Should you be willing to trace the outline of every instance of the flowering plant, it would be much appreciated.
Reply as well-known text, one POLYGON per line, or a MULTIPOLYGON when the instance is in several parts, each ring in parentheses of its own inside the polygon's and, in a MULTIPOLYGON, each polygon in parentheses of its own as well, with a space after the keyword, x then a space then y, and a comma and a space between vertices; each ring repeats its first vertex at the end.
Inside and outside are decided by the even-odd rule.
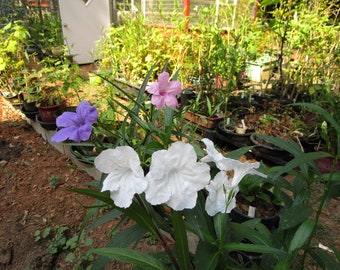
MULTIPOLYGON (((137 93, 137 97, 121 88, 113 80, 108 80, 132 102, 132 108, 117 99, 113 99, 108 103, 113 107, 121 106, 125 111, 123 125, 118 129, 107 133, 118 138, 117 146, 109 147, 101 152, 94 160, 95 167, 103 174, 98 190, 75 189, 75 191, 95 197, 136 222, 134 229, 128 230, 136 239, 148 232, 155 236, 162 245, 167 258, 163 265, 154 257, 126 249, 118 246, 93 250, 94 253, 130 262, 143 267, 147 266, 153 269, 164 269, 168 264, 177 269, 189 269, 195 264, 215 268, 228 261, 230 251, 237 248, 225 246, 229 237, 226 233, 229 228, 228 213, 236 206, 235 197, 238 191, 238 184, 246 174, 256 174, 264 177, 266 176, 255 169, 259 168, 259 162, 245 163, 226 157, 216 149, 212 141, 206 138, 201 140, 205 148, 202 152, 200 140, 184 133, 183 124, 180 118, 183 113, 178 105, 177 95, 181 93, 181 83, 175 80, 169 81, 170 75, 164 71, 159 75, 158 80, 147 87, 148 76, 152 75, 150 71, 145 81, 137 93), (189 230, 195 235, 199 244, 193 248, 187 237, 189 230), (164 239, 168 235, 174 243, 174 248, 164 239), (146 101, 150 97, 147 93, 151 94, 151 104, 146 101), (208 255, 216 254, 207 260, 208 255)), ((130 245, 128 240, 125 245, 130 245)), ((234 258, 231 264, 235 264, 234 258)))
MULTIPOLYGON (((107 247, 92 249, 92 253, 100 255, 93 265, 93 269, 100 269, 105 266, 109 258, 132 263, 143 269, 242 269, 252 264, 251 260, 246 262, 245 252, 261 253, 261 266, 268 270, 275 265, 276 269, 289 269, 293 260, 297 257, 301 249, 313 252, 309 245, 316 223, 308 218, 313 211, 297 193, 302 190, 281 177, 281 172, 285 173, 294 168, 298 161, 312 162, 316 155, 302 155, 297 145, 288 144, 282 147, 293 150, 296 160, 281 169, 270 170, 268 175, 260 171, 260 163, 241 162, 234 157, 245 152, 243 148, 226 156, 216 148, 213 142, 206 138, 199 140, 182 132, 182 124, 178 120, 182 114, 175 97, 179 93, 180 83, 174 81, 168 82, 169 74, 161 73, 158 80, 147 89, 147 83, 152 71, 150 71, 135 97, 121 88, 113 80, 108 80, 132 102, 132 107, 115 98, 108 103, 112 106, 119 106, 125 109, 124 120, 119 129, 106 132, 117 138, 117 143, 101 152, 94 160, 95 167, 103 174, 98 184, 98 189, 73 189, 73 191, 96 198, 98 203, 91 210, 85 220, 98 216, 98 208, 103 206, 110 210, 94 224, 99 224, 118 217, 125 217, 134 221, 132 226, 115 233, 107 247), (276 231, 271 231, 257 218, 241 223, 234 222, 229 214, 236 205, 236 195, 239 191, 239 185, 246 174, 260 176, 264 181, 295 193, 291 199, 288 195, 283 195, 284 200, 290 207, 283 212, 279 227, 276 231), (146 254, 128 247, 142 238, 147 233, 153 235, 163 247, 163 252, 146 254), (147 92, 154 95, 148 104, 149 96, 147 92)), ((305 170, 306 164, 300 166, 305 170)))

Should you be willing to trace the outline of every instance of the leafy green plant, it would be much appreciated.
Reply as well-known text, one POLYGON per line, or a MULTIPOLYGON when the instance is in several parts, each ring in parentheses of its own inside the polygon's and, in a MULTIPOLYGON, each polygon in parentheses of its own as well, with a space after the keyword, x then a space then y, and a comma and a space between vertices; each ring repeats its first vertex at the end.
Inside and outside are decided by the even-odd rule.
POLYGON ((50 187, 54 190, 56 189, 58 185, 60 180, 60 176, 55 174, 54 174, 50 176, 49 179, 50 183, 50 187))
POLYGON ((17 93, 18 90, 14 84, 15 80, 14 79, 20 74, 22 70, 26 68, 26 63, 27 55, 25 51, 25 46, 28 33, 22 21, 16 21, 14 22, 10 22, 6 25, 0 30, 0 42, 1 46, 0 53, 0 72, 1 76, 0 81, 0 86, 8 90, 12 94, 17 93))
POLYGON ((65 258, 65 262, 70 263, 74 263, 75 267, 79 267, 82 265, 86 265, 93 260, 93 256, 90 254, 84 254, 79 257, 80 248, 88 247, 92 245, 92 238, 85 238, 84 232, 79 235, 70 236, 70 228, 63 226, 58 225, 53 228, 52 227, 48 227, 43 230, 36 230, 34 236, 35 234, 35 242, 41 244, 47 243, 48 245, 47 250, 50 254, 57 255, 63 252, 68 252, 65 258))

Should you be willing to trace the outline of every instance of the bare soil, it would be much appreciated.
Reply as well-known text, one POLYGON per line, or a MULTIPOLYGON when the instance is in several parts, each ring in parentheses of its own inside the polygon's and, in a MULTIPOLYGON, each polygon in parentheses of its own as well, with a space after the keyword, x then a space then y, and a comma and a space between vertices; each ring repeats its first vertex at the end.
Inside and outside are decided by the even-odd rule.
MULTIPOLYGON (((75 269, 74 264, 65 262, 67 252, 63 252, 57 256, 53 256, 47 251, 48 243, 35 243, 35 232, 49 227, 64 226, 69 227, 69 234, 74 235, 79 229, 86 212, 85 206, 89 206, 94 202, 86 197, 70 192, 69 187, 85 187, 86 183, 94 180, 86 172, 70 166, 71 160, 59 152, 47 142, 26 122, 26 118, 10 105, 7 100, 0 96, 0 229, 0 270, 11 269, 15 270, 28 269, 75 269), (55 183, 53 179, 58 179, 55 183)), ((333 245, 340 251, 340 201, 333 199, 324 211, 320 228, 318 233, 323 245, 333 247, 333 245)), ((104 246, 109 238, 109 232, 113 223, 101 227, 92 236, 94 242, 93 246, 104 246)), ((129 269, 129 266, 112 262, 108 269, 129 269)), ((86 248, 79 250, 79 254, 86 251, 86 248)), ((311 266, 307 269, 317 269, 311 266)))

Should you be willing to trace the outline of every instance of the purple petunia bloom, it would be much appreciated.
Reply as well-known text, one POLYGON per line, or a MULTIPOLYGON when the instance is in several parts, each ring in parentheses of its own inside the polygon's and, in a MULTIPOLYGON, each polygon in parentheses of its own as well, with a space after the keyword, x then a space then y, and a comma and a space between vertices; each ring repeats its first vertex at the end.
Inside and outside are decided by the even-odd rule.
POLYGON ((91 135, 92 131, 92 124, 96 122, 98 118, 98 112, 96 107, 90 105, 89 101, 83 101, 79 103, 76 112, 65 112, 56 119, 57 127, 62 128, 52 136, 51 140, 55 142, 62 142, 68 139, 76 142, 85 141, 89 139, 91 135))
POLYGON ((169 73, 165 72, 162 72, 159 76, 157 82, 152 83, 147 91, 151 94, 152 94, 151 103, 156 106, 157 110, 158 110, 162 109, 165 105, 173 109, 177 107, 178 103, 176 96, 177 95, 181 93, 181 83, 178 81, 170 81, 169 83, 169 73))

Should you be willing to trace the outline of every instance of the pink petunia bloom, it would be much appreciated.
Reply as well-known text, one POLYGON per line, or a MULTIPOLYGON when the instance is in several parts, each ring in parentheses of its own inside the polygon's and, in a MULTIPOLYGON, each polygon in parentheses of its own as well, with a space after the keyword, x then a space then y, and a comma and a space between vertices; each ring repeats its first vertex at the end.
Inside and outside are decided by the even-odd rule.
POLYGON ((165 105, 173 109, 177 107, 178 106, 178 102, 176 96, 181 93, 182 89, 181 88, 181 83, 178 81, 169 81, 169 73, 165 72, 162 72, 159 76, 157 82, 152 83, 147 91, 151 94, 152 94, 151 103, 156 106, 157 110, 158 110, 162 109, 165 105))

